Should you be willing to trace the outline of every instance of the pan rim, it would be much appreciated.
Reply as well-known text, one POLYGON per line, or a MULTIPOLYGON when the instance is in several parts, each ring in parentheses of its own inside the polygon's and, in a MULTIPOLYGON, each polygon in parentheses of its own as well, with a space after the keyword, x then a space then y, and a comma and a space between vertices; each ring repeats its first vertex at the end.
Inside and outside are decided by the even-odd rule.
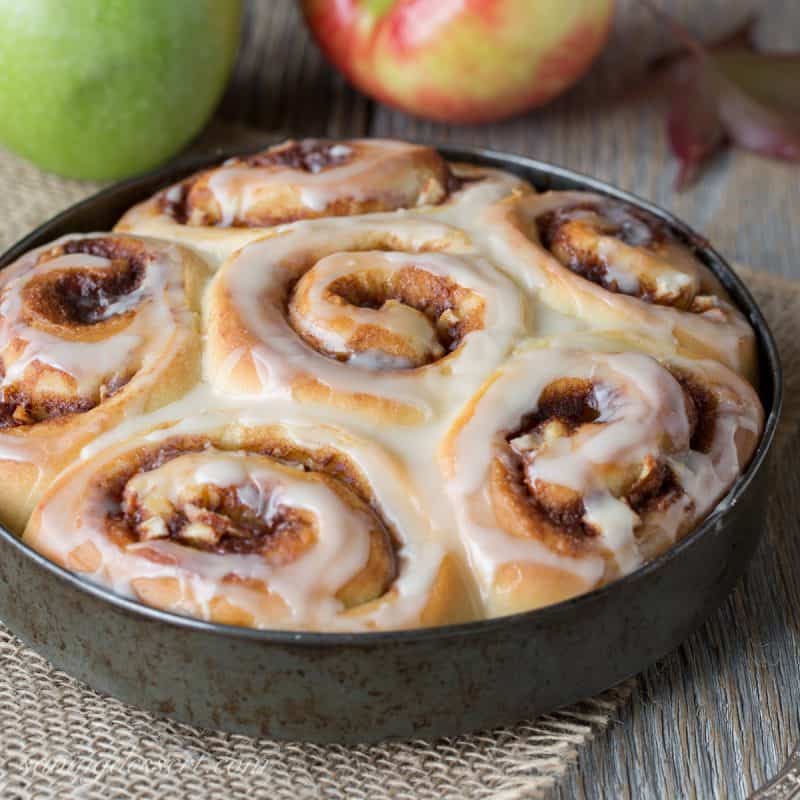
MULTIPOLYGON (((649 578, 704 537, 724 526, 740 498, 764 466, 775 437, 783 401, 784 386, 783 371, 775 339, 759 307, 748 288, 730 265, 706 239, 673 214, 634 194, 573 170, 523 155, 479 147, 457 146, 446 143, 419 142, 435 148, 450 160, 539 173, 576 184, 578 190, 596 192, 643 208, 663 220, 695 249, 702 259, 733 295, 735 303, 753 327, 760 355, 759 368, 762 380, 768 378, 773 395, 761 438, 749 465, 711 512, 694 530, 659 556, 626 575, 598 589, 540 608, 499 617, 450 625, 387 631, 349 632, 302 631, 249 628, 205 621, 154 608, 114 592, 50 561, 0 524, 0 539, 58 579, 115 607, 120 611, 173 627, 230 639, 241 639, 269 644, 317 647, 346 647, 359 648, 477 637, 501 629, 540 623, 565 615, 580 614, 581 609, 631 585, 649 578)), ((93 208, 128 189, 158 181, 166 185, 190 173, 219 162, 233 155, 255 151, 256 147, 217 149, 212 152, 179 160, 165 167, 107 186, 42 223, 0 255, 0 270, 30 248, 37 238, 80 209, 93 208)), ((264 144, 277 138, 265 133, 264 144)))

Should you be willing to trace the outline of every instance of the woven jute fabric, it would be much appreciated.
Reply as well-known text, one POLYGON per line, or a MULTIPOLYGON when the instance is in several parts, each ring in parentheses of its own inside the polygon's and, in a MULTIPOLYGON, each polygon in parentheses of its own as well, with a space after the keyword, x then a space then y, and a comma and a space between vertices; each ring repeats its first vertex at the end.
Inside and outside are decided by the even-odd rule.
MULTIPOLYGON (((157 717, 97 693, 54 668, 0 626, 0 795, 5 798, 68 799, 138 798, 142 800, 225 798, 296 800, 307 798, 439 800, 443 798, 512 800, 544 796, 593 737, 613 720, 634 689, 630 682, 593 699, 516 726, 434 742, 416 741, 352 747, 283 743, 197 729, 157 717)), ((96 190, 98 186, 49 176, 0 149, 0 250, 54 213, 96 190)), ((791 439, 800 419, 799 393, 792 384, 800 381, 800 339, 792 330, 800 316, 800 285, 741 269, 779 339, 791 402, 784 413, 779 445, 791 439)))

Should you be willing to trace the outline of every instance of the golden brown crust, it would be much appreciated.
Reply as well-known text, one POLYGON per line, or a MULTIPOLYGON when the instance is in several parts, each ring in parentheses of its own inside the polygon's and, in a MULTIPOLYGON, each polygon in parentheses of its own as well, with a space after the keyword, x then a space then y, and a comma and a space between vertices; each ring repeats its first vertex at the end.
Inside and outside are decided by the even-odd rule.
POLYGON ((282 143, 254 155, 232 159, 219 166, 199 172, 129 210, 118 222, 115 230, 169 238, 197 248, 217 264, 246 243, 270 234, 276 226, 307 220, 436 207, 448 202, 463 185, 443 158, 432 148, 399 142, 375 140, 351 140, 340 142, 309 139, 282 143))
POLYGON ((525 303, 516 287, 484 261, 464 233, 455 227, 415 220, 395 224, 363 220, 346 226, 322 222, 250 244, 230 258, 215 277, 209 290, 207 312, 208 375, 217 390, 264 400, 288 387, 295 399, 304 404, 352 411, 363 417, 395 424, 417 424, 438 414, 437 405, 455 403, 459 392, 468 396, 470 380, 477 384, 506 353, 527 323, 525 303), (470 347, 482 347, 483 363, 469 358, 470 347), (453 371, 460 371, 462 377, 450 380, 453 371))
POLYGON ((461 413, 442 443, 440 455, 461 532, 475 565, 480 565, 482 592, 488 613, 510 613, 554 602, 604 584, 663 551, 687 533, 727 489, 754 452, 763 421, 756 395, 748 384, 720 364, 672 357, 662 363, 638 353, 615 352, 614 342, 586 336, 586 345, 597 350, 559 349, 557 341, 532 343, 499 369, 461 413))
POLYGON ((682 355, 719 360, 752 380, 755 376, 755 342, 752 329, 728 297, 718 280, 696 257, 691 246, 676 238, 659 219, 635 207, 590 193, 564 191, 505 199, 486 210, 485 223, 496 227, 505 245, 499 264, 550 306, 583 320, 598 329, 634 333, 669 352, 676 351, 682 355))
POLYGON ((367 141, 334 142, 323 140, 290 141, 251 156, 231 159, 220 167, 199 173, 181 184, 180 198, 165 192, 158 197, 161 209, 179 223, 187 226, 250 228, 268 227, 300 220, 398 210, 443 202, 456 184, 447 164, 435 150, 426 147, 390 144, 382 145, 367 141), (232 192, 238 194, 247 183, 258 196, 251 204, 236 203, 234 213, 227 215, 211 183, 226 170, 232 174, 232 192), (304 197, 304 191, 316 179, 320 185, 327 180, 338 181, 340 188, 311 205, 304 197), (358 174, 357 182, 347 183, 353 169, 363 163, 369 171, 358 174))
POLYGON ((149 605, 222 623, 251 626, 343 629, 410 626, 463 621, 474 614, 469 589, 453 555, 437 555, 439 566, 414 598, 400 592, 396 581, 415 564, 401 563, 401 548, 407 559, 425 521, 388 503, 384 483, 400 498, 396 488, 404 479, 401 467, 379 451, 361 452, 355 440, 334 430, 309 443, 303 431, 277 423, 260 426, 222 425, 203 433, 172 434, 169 427, 137 436, 93 463, 83 463, 64 473, 46 493, 25 530, 24 541, 60 565, 122 587, 149 605), (383 474, 368 476, 356 462, 377 457, 383 474), (332 583, 307 566, 328 549, 319 566, 327 573, 341 576, 332 583), (366 547, 362 566, 352 565, 348 550, 366 547))
POLYGON ((120 422, 125 415, 150 411, 178 398, 199 379, 201 341, 198 328, 199 299, 209 272, 204 262, 181 248, 149 240, 104 234, 100 236, 72 237, 29 254, 3 272, 0 287, 0 475, 10 488, 0 514, 4 523, 19 531, 45 484, 74 457, 82 445, 120 422), (169 325, 153 331, 150 321, 156 308, 168 309, 169 325))

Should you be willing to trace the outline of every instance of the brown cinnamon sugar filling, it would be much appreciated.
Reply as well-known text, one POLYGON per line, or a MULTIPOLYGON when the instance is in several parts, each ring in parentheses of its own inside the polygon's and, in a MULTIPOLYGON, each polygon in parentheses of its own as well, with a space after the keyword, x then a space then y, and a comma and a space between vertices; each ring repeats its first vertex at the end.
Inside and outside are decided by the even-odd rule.
MULTIPOLYGON (((213 484, 203 484, 194 488, 193 495, 180 505, 155 509, 145 509, 142 499, 128 489, 128 483, 136 475, 157 469, 175 458, 210 449, 210 443, 202 437, 180 437, 166 442, 157 449, 141 448, 124 470, 99 478, 98 485, 109 499, 110 511, 106 514, 109 536, 121 545, 166 538, 205 552, 261 555, 274 565, 287 563, 312 546, 318 535, 314 519, 304 509, 278 508, 267 521, 239 497, 239 487, 220 487, 213 484)), ((342 461, 341 455, 333 452, 313 456, 286 444, 248 452, 269 457, 284 465, 306 472, 317 471, 341 482, 343 487, 362 501, 363 478, 342 461)), ((394 548, 394 538, 376 513, 376 527, 384 532, 390 547, 394 548)), ((395 574, 393 566, 389 583, 395 574)))
MULTIPOLYGON (((180 225, 188 225, 191 212, 188 200, 191 190, 199 176, 195 176, 171 187, 158 195, 157 202, 159 210, 180 225)), ((207 225, 214 224, 210 221, 193 223, 207 225)))
POLYGON ((581 425, 594 423, 600 413, 596 401, 594 385, 589 380, 564 378, 550 383, 541 393, 536 410, 523 417, 518 428, 505 435, 512 458, 513 480, 540 532, 546 539, 555 540, 565 537, 574 543, 566 547, 570 551, 583 540, 597 537, 597 530, 584 522, 585 509, 582 497, 571 489, 538 482, 531 484, 526 473, 526 457, 515 449, 512 442, 521 437, 530 437, 534 441, 544 441, 549 425, 560 436, 573 434, 581 425))
MULTIPOLYGON (((15 388, 0 388, 0 430, 55 420, 77 413, 84 413, 91 410, 107 399, 111 398, 127 384, 132 375, 113 375, 101 385, 97 396, 89 398, 85 397, 69 398, 40 392, 34 396, 15 388)), ((0 361, 0 373, 2 367, 0 361)))
POLYGON ((328 140, 307 139, 300 141, 290 141, 281 146, 242 158, 231 159, 230 164, 258 167, 280 166, 315 174, 333 166, 339 166, 348 162, 354 154, 353 148, 348 145, 328 140))
POLYGON ((121 545, 158 538, 167 538, 206 552, 274 555, 279 559, 281 547, 300 547, 309 544, 308 535, 314 531, 300 512, 291 509, 280 513, 268 524, 239 500, 235 487, 219 487, 205 483, 190 502, 180 507, 164 507, 158 516, 143 508, 138 497, 125 488, 134 475, 154 470, 180 456, 209 449, 208 443, 201 438, 187 438, 170 442, 155 450, 142 449, 127 468, 112 476, 102 478, 101 483, 113 509, 107 515, 109 535, 121 545))
POLYGON ((549 211, 538 217, 536 221, 540 237, 545 247, 550 250, 558 238, 560 230, 565 224, 583 216, 580 212, 588 212, 598 217, 597 231, 604 235, 613 236, 629 246, 653 249, 664 242, 675 240, 666 225, 658 218, 642 209, 609 201, 605 203, 593 202, 578 203, 549 211))
MULTIPOLYGON (((112 306, 138 289, 144 278, 147 264, 151 257, 143 243, 124 241, 110 237, 70 240, 41 254, 36 264, 43 264, 62 255, 83 254, 109 259, 111 266, 101 269, 91 267, 54 269, 32 277, 23 288, 21 294, 28 324, 51 332, 58 337, 80 338, 82 326, 124 324, 131 310, 115 313, 112 306)), ((24 383, 0 387, 0 429, 31 425, 89 411, 121 390, 134 375, 130 372, 110 374, 92 397, 74 397, 45 390, 29 389, 24 383)), ((6 363, 0 356, 0 378, 6 375, 6 363)), ((26 376, 26 382, 36 385, 37 379, 26 376)), ((37 370, 35 363, 27 369, 37 370)))
POLYGON ((641 516, 648 512, 663 511, 684 494, 683 490, 673 470, 665 463, 648 457, 642 471, 642 475, 628 490, 624 498, 633 511, 641 516))
POLYGON ((59 325, 93 325, 109 318, 111 306, 136 290, 143 281, 149 256, 143 245, 122 242, 114 239, 86 239, 69 241, 44 254, 38 264, 66 254, 84 254, 108 259, 112 262, 109 267, 101 269, 86 268, 80 269, 71 268, 44 273, 28 282, 23 292, 24 301, 30 310, 59 325))
POLYGON ((687 401, 687 408, 692 432, 690 444, 691 449, 703 453, 709 453, 715 432, 718 403, 717 397, 694 376, 690 373, 672 366, 669 371, 682 387, 687 401))
MULTIPOLYGON (((379 270, 362 270, 337 279, 327 286, 326 295, 330 298, 355 307, 379 310, 389 301, 395 301, 419 311, 431 322, 440 345, 446 354, 455 350, 470 332, 482 329, 485 323, 485 303, 476 293, 459 285, 447 277, 436 275, 417 267, 409 266, 390 273, 379 270)), ((321 343, 295 327, 299 335, 316 350, 337 359, 346 360, 348 355, 327 352, 321 343)), ((380 332, 368 331, 371 341, 363 341, 365 350, 371 345, 380 347, 380 332)), ((430 352, 422 362, 410 364, 410 368, 422 367, 439 359, 430 352)), ((295 284, 289 294, 288 306, 291 314, 295 284)), ((350 342, 355 350, 360 349, 361 341, 350 342)))
MULTIPOLYGON (((504 481, 506 496, 511 492, 519 511, 529 519, 529 529, 556 551, 575 554, 587 542, 597 536, 597 531, 584 521, 585 508, 582 496, 572 489, 538 480, 530 482, 526 468, 540 447, 553 440, 574 435, 583 425, 598 425, 601 412, 593 383, 585 379, 562 378, 548 385, 541 394, 536 410, 523 417, 518 428, 504 435, 508 446, 503 462, 503 475, 498 472, 501 462, 497 461, 496 478, 504 481)), ((665 510, 685 494, 674 471, 666 461, 648 455, 642 464, 609 475, 609 489, 639 515, 665 510)), ((708 452, 713 439, 717 405, 716 397, 691 374, 675 369, 670 370, 683 389, 691 431, 690 448, 695 451, 708 452)))
POLYGON ((612 201, 603 203, 595 202, 578 203, 543 213, 535 220, 540 241, 562 264, 573 272, 616 293, 630 294, 651 303, 673 304, 661 298, 648 283, 643 283, 634 291, 619 285, 618 281, 609 275, 609 265, 605 257, 596 250, 594 238, 587 238, 587 233, 593 237, 603 236, 612 237, 631 247, 656 252, 667 243, 677 241, 666 225, 656 217, 641 209, 612 201))
POLYGON ((536 410, 523 417, 518 428, 506 436, 507 442, 522 435, 540 430, 542 425, 551 421, 559 421, 571 431, 583 424, 594 422, 599 416, 600 412, 595 394, 595 388, 592 382, 584 379, 562 378, 547 385, 541 393, 536 410))
MULTIPOLYGON (((159 210, 180 225, 213 227, 222 224, 221 211, 209 185, 210 177, 218 170, 228 167, 285 168, 313 175, 350 163, 359 157, 357 143, 343 142, 321 139, 307 139, 288 142, 248 156, 231 158, 215 169, 205 170, 161 192, 157 199, 159 210)), ((243 211, 227 223, 232 228, 265 227, 321 217, 332 217, 394 210, 417 204, 418 198, 411 196, 404 203, 401 198, 387 199, 393 195, 392 186, 382 186, 378 175, 372 196, 363 197, 347 190, 347 186, 343 183, 340 196, 331 200, 323 211, 295 205, 286 208, 266 203, 261 207, 243 211)), ((473 179, 462 180, 455 176, 449 166, 435 151, 430 151, 427 166, 409 166, 409 170, 424 169, 442 190, 427 201, 435 204, 443 203, 466 182, 473 179)), ((287 177, 287 183, 291 184, 291 177, 287 177)))
MULTIPOLYGON (((290 142, 246 157, 229 159, 223 166, 246 166, 257 168, 277 166, 300 170, 312 174, 317 174, 327 168, 344 164, 352 158, 353 150, 349 146, 341 145, 335 150, 335 142, 323 140, 304 140, 290 142)), ((204 205, 209 205, 208 189, 202 185, 210 173, 205 172, 191 177, 161 193, 158 198, 159 209, 180 225, 211 226, 219 224, 219 215, 210 207, 204 209, 204 205)), ((237 218, 233 222, 232 227, 249 227, 254 224, 237 218)), ((291 218, 282 218, 276 221, 291 222, 291 218)))
POLYGON ((163 516, 152 516, 141 506, 135 493, 124 493, 119 514, 113 523, 122 523, 138 539, 168 538, 197 549, 217 553, 260 554, 276 565, 293 560, 293 554, 304 551, 317 539, 313 520, 308 513, 298 509, 281 508, 266 521, 240 499, 237 488, 204 484, 198 488, 192 501, 171 509, 163 516))
POLYGON ((17 390, 0 390, 0 429, 6 429, 33 424, 66 416, 70 414, 89 411, 97 404, 91 400, 82 398, 71 400, 55 397, 32 398, 17 390))

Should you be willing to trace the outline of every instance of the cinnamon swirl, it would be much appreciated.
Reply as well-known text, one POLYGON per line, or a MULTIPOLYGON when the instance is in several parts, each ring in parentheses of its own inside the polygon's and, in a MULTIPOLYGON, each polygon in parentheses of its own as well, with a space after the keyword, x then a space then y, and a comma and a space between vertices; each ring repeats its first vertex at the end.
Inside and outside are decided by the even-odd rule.
POLYGON ((511 198, 488 208, 486 219, 498 233, 493 239, 493 250, 501 266, 546 303, 562 312, 591 322, 592 327, 635 332, 668 351, 718 360, 752 379, 755 374, 754 333, 740 312, 731 304, 726 292, 714 275, 664 223, 643 210, 609 198, 582 192, 550 192, 540 195, 511 198))
POLYGON ((442 546, 415 502, 403 467, 377 446, 331 426, 279 421, 242 426, 222 423, 200 416, 135 436, 66 471, 48 491, 30 520, 23 540, 59 564, 151 606, 216 622, 253 627, 328 630, 384 629, 458 622, 474 616, 469 592, 455 560, 442 546))
POLYGON ((200 359, 199 309, 201 292, 208 275, 205 263, 179 246, 131 236, 101 234, 68 237, 28 253, 0 274, 0 519, 14 530, 20 530, 38 494, 55 473, 75 456, 80 446, 129 415, 140 414, 176 399, 198 379, 200 359))
MULTIPOLYGON (((432 148, 395 141, 371 140, 332 141, 310 139, 286 142, 250 156, 232 158, 220 166, 192 176, 128 211, 115 227, 120 231, 148 234, 183 242, 198 249, 214 263, 219 263, 240 246, 269 233, 276 226, 301 220, 440 206, 459 193, 466 180, 467 185, 500 173, 462 165, 450 165, 432 148)), ((494 181, 508 187, 523 183, 508 177, 494 181)))
POLYGON ((549 604, 593 589, 657 556, 687 532, 710 511, 747 464, 760 436, 763 421, 760 404, 752 387, 721 363, 672 357, 663 361, 639 352, 620 352, 593 337, 591 349, 573 348, 557 342, 531 342, 499 369, 466 408, 443 441, 441 459, 459 527, 489 615, 510 613, 549 604))
POLYGON ((465 400, 526 331, 527 313, 524 299, 516 287, 477 252, 461 229, 420 219, 397 219, 377 215, 374 219, 310 223, 250 245, 233 255, 216 275, 209 292, 207 321, 209 378, 220 392, 265 399, 287 396, 304 403, 322 404, 354 413, 363 418, 401 424, 418 424, 432 419, 465 400))

